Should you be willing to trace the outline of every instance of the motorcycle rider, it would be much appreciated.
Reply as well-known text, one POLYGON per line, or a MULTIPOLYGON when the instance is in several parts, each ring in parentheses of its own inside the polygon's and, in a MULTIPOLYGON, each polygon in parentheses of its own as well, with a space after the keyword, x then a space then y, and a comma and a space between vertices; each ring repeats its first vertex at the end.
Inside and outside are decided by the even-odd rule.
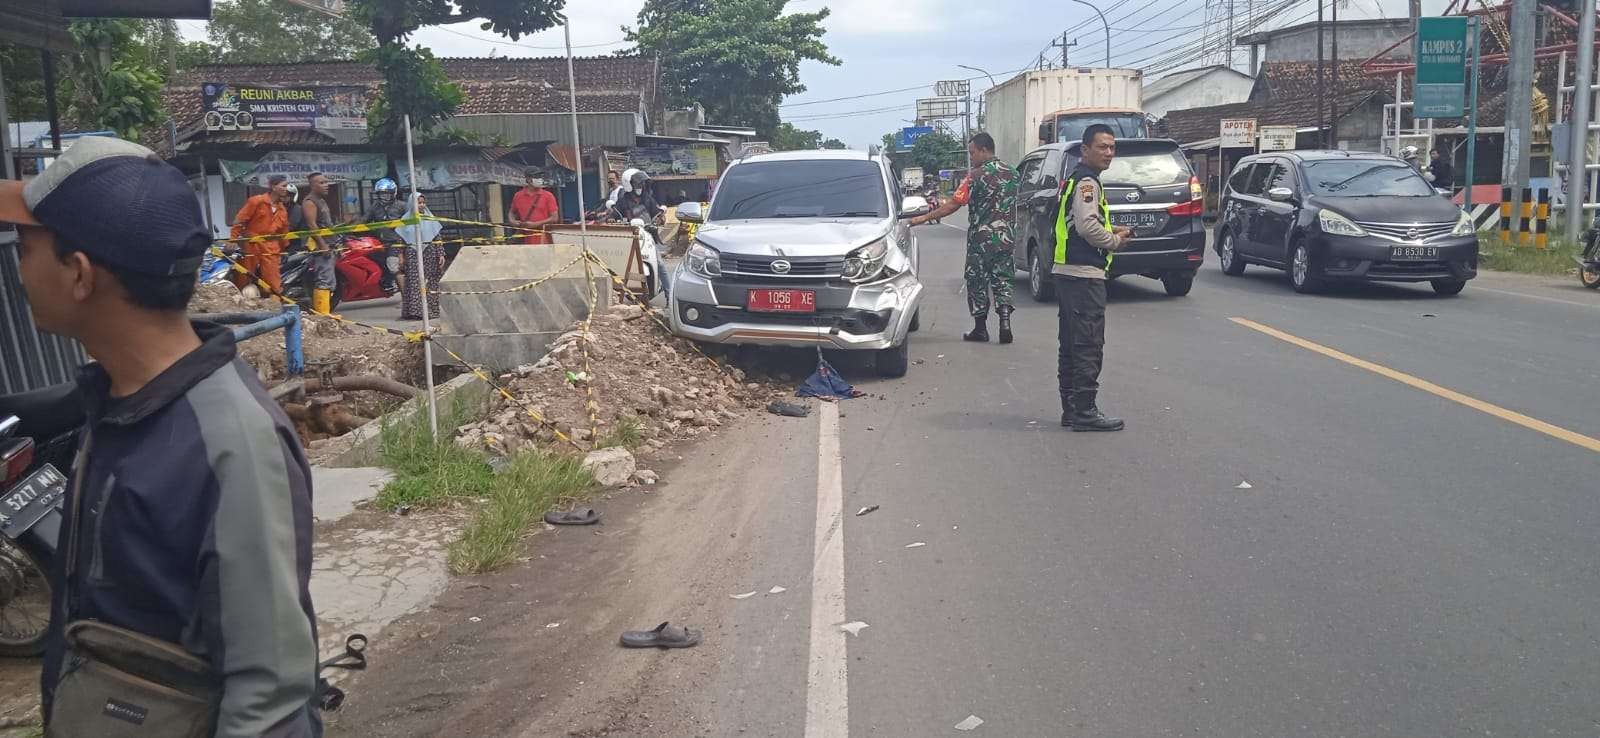
MULTIPOLYGON (((371 223, 402 219, 408 211, 407 205, 398 198, 398 187, 393 179, 384 176, 373 184, 373 201, 359 222, 371 223)), ((381 288, 387 293, 392 293, 398 287, 403 290, 402 270, 406 244, 403 238, 391 227, 379 230, 376 235, 385 246, 384 258, 380 262, 383 271, 381 288)))
POLYGON ((238 353, 231 331, 215 324, 191 322, 184 311, 196 288, 196 273, 212 238, 186 176, 144 146, 113 138, 85 137, 66 150, 37 178, 0 182, 0 221, 18 224, 21 281, 39 327, 78 340, 96 360, 80 370, 79 389, 88 404, 80 458, 62 508, 61 551, 50 567, 55 593, 40 689, 47 735, 107 735, 107 726, 146 716, 144 708, 63 687, 89 655, 65 637, 66 624, 96 621, 167 643, 207 662, 221 699, 212 707, 210 735, 280 738, 320 736, 321 727, 315 704, 317 657, 316 621, 309 588, 313 530, 310 468, 291 423, 238 353), (88 212, 116 213, 116 218, 83 217, 88 212))
POLYGON ((623 176, 622 191, 618 194, 617 201, 612 207, 619 219, 626 223, 636 219, 644 220, 648 224, 659 222, 664 216, 664 210, 655 199, 649 188, 650 180, 649 175, 638 169, 628 169, 623 176))

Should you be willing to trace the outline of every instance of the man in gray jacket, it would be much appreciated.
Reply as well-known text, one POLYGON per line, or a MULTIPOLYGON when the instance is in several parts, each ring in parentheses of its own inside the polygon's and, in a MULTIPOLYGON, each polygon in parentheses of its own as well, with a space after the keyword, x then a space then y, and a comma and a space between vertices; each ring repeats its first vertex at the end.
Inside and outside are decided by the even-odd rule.
POLYGON ((1131 228, 1113 226, 1099 177, 1111 164, 1115 156, 1115 138, 1110 126, 1102 124, 1089 125, 1083 136, 1079 163, 1064 185, 1059 205, 1052 272, 1058 288, 1058 386, 1063 407, 1061 425, 1075 431, 1119 431, 1125 426, 1122 420, 1108 417, 1098 409, 1097 400, 1105 334, 1106 278, 1114 253, 1133 240, 1131 228))
POLYGON ((59 549, 50 574, 55 593, 41 685, 44 719, 55 735, 106 735, 116 723, 143 721, 144 707, 122 699, 113 710, 55 716, 51 706, 69 651, 62 632, 68 622, 92 619, 173 644, 209 662, 219 690, 214 737, 314 738, 322 733, 316 698, 317 644, 314 612, 309 591, 313 526, 309 466, 290 422, 236 351, 231 332, 221 326, 190 322, 185 311, 210 237, 186 177, 143 146, 116 138, 82 138, 32 181, 0 181, 0 222, 18 225, 21 280, 39 327, 79 340, 96 361, 82 369, 79 380, 88 418, 66 500, 59 549), (84 218, 84 212, 117 212, 118 218, 84 218))

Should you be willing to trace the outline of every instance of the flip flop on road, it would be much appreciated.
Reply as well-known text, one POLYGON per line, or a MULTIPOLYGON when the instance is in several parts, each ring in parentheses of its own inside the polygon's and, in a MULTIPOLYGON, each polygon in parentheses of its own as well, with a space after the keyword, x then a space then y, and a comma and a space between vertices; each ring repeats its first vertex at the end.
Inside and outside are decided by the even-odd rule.
POLYGON ((768 405, 767 410, 773 414, 791 417, 807 417, 810 412, 810 408, 806 406, 787 402, 781 401, 774 401, 768 405))
POLYGON ((663 622, 654 629, 647 631, 625 631, 621 637, 621 643, 624 647, 635 648, 686 648, 698 645, 701 640, 701 632, 663 622))
POLYGON ((566 512, 554 511, 547 512, 544 519, 548 523, 555 525, 591 525, 599 522, 601 516, 599 512, 591 508, 584 508, 566 512))

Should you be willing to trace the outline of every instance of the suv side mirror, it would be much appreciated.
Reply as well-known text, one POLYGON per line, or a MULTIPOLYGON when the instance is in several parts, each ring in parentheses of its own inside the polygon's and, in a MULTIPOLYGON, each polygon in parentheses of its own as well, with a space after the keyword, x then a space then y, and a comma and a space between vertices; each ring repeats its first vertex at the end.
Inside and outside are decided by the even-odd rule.
POLYGON ((1287 187, 1275 187, 1268 190, 1267 195, 1271 200, 1278 202, 1289 202, 1293 200, 1294 194, 1293 190, 1287 187))
POLYGON ((704 220, 704 215, 700 203, 695 201, 689 201, 677 205, 676 216, 679 221, 689 223, 702 223, 704 220))
POLYGON ((916 195, 903 197, 899 218, 904 219, 915 217, 931 212, 931 208, 926 198, 916 195))

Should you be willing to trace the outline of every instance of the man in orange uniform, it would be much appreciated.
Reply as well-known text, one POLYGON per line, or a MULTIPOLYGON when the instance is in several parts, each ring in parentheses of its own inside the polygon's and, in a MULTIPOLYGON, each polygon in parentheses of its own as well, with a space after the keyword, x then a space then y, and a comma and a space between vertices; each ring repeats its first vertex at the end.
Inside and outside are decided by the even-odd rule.
MULTIPOLYGON (((268 192, 248 198, 236 217, 231 229, 231 237, 238 238, 287 233, 289 216, 287 208, 288 190, 285 175, 271 175, 268 180, 268 192)), ((250 274, 233 274, 234 281, 241 288, 251 283, 252 277, 258 277, 268 285, 274 293, 281 293, 280 259, 282 251, 282 241, 277 239, 246 242, 244 246, 245 257, 240 263, 250 274)))
MULTIPOLYGON (((510 210, 509 225, 520 228, 528 229, 541 228, 559 221, 559 207, 553 194, 544 188, 543 178, 537 170, 531 168, 525 172, 526 186, 514 195, 510 210)), ((523 243, 532 244, 548 244, 552 242, 544 232, 528 232, 523 243)))

